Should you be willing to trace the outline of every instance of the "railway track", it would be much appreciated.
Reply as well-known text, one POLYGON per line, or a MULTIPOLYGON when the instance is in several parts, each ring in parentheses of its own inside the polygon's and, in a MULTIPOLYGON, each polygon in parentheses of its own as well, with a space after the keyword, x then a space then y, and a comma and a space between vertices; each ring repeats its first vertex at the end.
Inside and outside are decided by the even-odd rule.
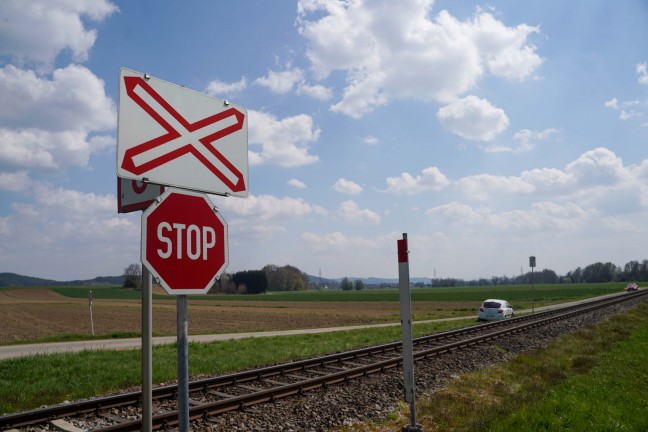
MULTIPOLYGON (((402 362, 400 341, 377 346, 273 366, 192 381, 189 385, 190 420, 211 418, 230 411, 247 409, 252 406, 306 393, 318 388, 337 384, 400 367, 402 362)), ((0 416, 0 430, 36 430, 37 425, 55 424, 63 430, 116 431, 136 431, 141 429, 141 395, 138 391, 49 407, 26 412, 0 416)), ((523 332, 558 321, 647 295, 648 289, 632 293, 626 293, 581 304, 497 322, 476 325, 457 330, 433 334, 415 339, 414 360, 419 361, 442 354, 465 349, 509 335, 523 332)), ((177 424, 178 414, 176 410, 177 388, 174 384, 153 388, 153 430, 168 430, 177 424)))

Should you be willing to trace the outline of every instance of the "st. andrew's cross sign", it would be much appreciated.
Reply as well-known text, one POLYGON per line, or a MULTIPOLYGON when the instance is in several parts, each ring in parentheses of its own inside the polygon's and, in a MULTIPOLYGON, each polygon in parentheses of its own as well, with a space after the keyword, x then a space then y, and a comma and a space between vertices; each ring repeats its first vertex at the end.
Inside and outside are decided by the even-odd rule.
POLYGON ((153 77, 142 73, 122 68, 119 75, 119 104, 117 160, 117 176, 124 178, 215 194, 248 197, 248 148, 247 109, 229 103, 153 77))

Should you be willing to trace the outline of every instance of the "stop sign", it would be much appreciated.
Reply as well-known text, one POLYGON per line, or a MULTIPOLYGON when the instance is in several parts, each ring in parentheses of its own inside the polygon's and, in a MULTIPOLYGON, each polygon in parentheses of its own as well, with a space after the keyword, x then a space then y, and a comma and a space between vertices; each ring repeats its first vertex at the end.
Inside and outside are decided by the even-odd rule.
POLYGON ((227 225, 206 195, 201 193, 169 188, 142 214, 142 236, 141 259, 143 263, 170 295, 206 294, 228 264, 227 225))

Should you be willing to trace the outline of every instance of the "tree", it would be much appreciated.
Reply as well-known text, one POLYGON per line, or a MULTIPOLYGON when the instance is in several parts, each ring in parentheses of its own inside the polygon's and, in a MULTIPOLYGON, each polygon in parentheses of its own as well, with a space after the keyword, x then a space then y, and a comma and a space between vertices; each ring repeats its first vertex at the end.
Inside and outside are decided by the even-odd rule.
POLYGON ((274 265, 266 265, 263 269, 266 275, 268 282, 268 290, 273 291, 304 291, 309 285, 308 276, 295 267, 288 265, 281 267, 274 265))
POLYGON ((141 285, 141 269, 140 265, 135 263, 130 265, 124 269, 124 279, 123 288, 132 288, 139 289, 141 285))
POLYGON ((240 291, 244 291, 248 294, 254 294, 265 293, 268 286, 268 282, 266 274, 263 270, 249 270, 235 273, 232 277, 232 280, 240 291), (244 290, 239 289, 244 286, 244 290))
POLYGON ((357 290, 363 290, 365 287, 365 285, 363 281, 358 279, 354 283, 354 289, 357 290))
POLYGON ((352 282, 346 277, 344 277, 340 285, 341 289, 344 291, 348 291, 353 290, 354 286, 353 282, 352 282))

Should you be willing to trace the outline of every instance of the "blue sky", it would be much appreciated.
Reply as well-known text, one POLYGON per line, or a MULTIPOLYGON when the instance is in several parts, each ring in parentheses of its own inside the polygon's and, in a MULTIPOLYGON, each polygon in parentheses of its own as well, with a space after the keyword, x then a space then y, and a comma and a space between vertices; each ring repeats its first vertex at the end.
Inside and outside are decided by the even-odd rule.
POLYGON ((411 276, 474 278, 517 274, 528 271, 528 256, 536 255, 538 269, 549 268, 561 273, 599 261, 622 264, 647 258, 648 223, 648 5, 643 1, 499 1, 487 2, 431 0, 375 1, 125 1, 3 0, 0 9, 0 270, 59 280, 121 274, 127 265, 140 261, 140 212, 116 214, 116 135, 119 68, 126 67, 239 105, 248 109, 249 155, 249 198, 211 196, 229 226, 229 272, 289 264, 322 277, 398 277, 396 241, 408 232, 411 276))

